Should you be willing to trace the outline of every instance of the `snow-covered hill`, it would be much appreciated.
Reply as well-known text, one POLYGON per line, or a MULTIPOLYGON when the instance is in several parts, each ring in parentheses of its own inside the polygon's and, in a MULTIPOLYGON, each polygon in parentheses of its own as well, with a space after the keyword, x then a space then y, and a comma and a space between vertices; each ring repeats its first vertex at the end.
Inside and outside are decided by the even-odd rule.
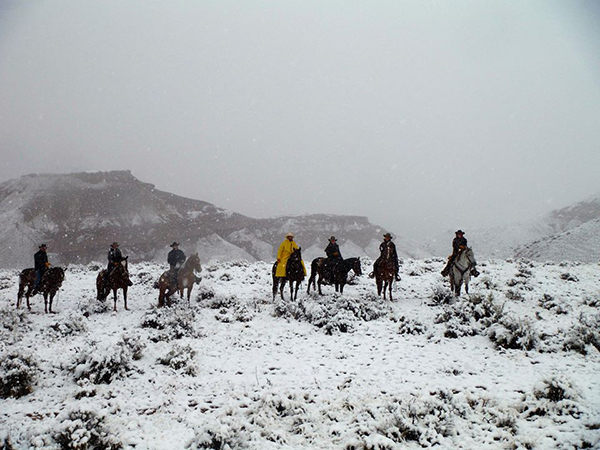
MULTIPOLYGON (((189 306, 185 301, 170 308, 156 309, 157 293, 151 285, 164 267, 147 262, 129 266, 134 283, 129 292, 129 311, 123 310, 121 297, 115 314, 110 300, 107 305, 95 301, 94 282, 98 268, 93 265, 71 265, 51 316, 44 314, 40 296, 33 298, 31 311, 15 309, 17 272, 0 269, 0 393, 0 440, 5 448, 22 449, 110 448, 141 449, 376 449, 435 448, 445 449, 568 448, 598 448, 600 444, 600 314, 599 267, 595 264, 542 264, 525 261, 480 261, 481 276, 471 283, 471 294, 452 303, 440 274, 443 259, 405 260, 401 268, 402 281, 394 289, 394 302, 377 299, 373 279, 354 277, 341 296, 325 285, 325 296, 307 295, 305 283, 296 302, 272 300, 269 262, 233 262, 206 264, 189 306)), ((372 261, 363 259, 363 272, 367 272, 372 261)))
MULTIPOLYGON (((466 236, 480 258, 508 258, 522 256, 540 261, 552 260, 557 262, 565 260, 588 262, 600 260, 600 234, 594 231, 600 218, 600 193, 565 208, 554 210, 534 220, 488 228, 467 230, 466 236)), ((454 235, 451 230, 422 244, 431 254, 441 256, 451 254, 451 242, 454 235)))
MULTIPOLYGON (((104 259, 109 245, 115 240, 121 243, 122 249, 131 261, 164 261, 173 241, 181 242, 182 249, 189 253, 197 251, 205 261, 214 260, 224 261, 243 259, 272 261, 279 245, 287 232, 294 232, 299 245, 305 249, 305 259, 321 256, 330 236, 336 234, 342 250, 348 256, 377 256, 379 243, 385 230, 370 223, 366 217, 321 214, 265 219, 255 219, 223 209, 206 202, 185 198, 155 189, 152 184, 141 182, 128 171, 111 172, 31 175, 0 183, 0 267, 24 267, 32 265, 32 256, 41 242, 49 243, 50 261, 57 264, 82 263, 104 259)), ((398 241, 397 245, 402 256, 415 258, 429 255, 407 242, 398 241)))

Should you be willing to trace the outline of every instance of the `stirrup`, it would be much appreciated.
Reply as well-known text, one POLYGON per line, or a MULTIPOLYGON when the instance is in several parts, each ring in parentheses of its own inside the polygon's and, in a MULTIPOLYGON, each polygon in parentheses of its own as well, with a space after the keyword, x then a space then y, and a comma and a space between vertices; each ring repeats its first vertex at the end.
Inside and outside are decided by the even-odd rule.
POLYGON ((370 272, 368 275, 369 278, 374 278, 374 272, 370 272))

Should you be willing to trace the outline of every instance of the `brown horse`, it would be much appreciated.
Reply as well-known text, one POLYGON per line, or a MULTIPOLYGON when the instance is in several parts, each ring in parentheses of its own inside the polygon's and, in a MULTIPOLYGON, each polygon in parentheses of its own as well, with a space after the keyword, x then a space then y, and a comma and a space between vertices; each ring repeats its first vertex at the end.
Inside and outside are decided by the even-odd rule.
POLYGON ((97 294, 97 299, 103 301, 107 298, 111 290, 113 291, 114 301, 114 311, 117 311, 117 293, 118 289, 123 289, 124 305, 124 309, 128 311, 127 302, 127 295, 128 287, 132 285, 132 283, 129 277, 127 257, 125 257, 122 261, 113 268, 109 275, 107 269, 101 271, 98 275, 96 280, 97 294), (108 273, 108 279, 105 283, 105 278, 108 273))
POLYGON ((389 291, 390 302, 393 300, 392 293, 392 287, 395 280, 396 272, 396 264, 391 255, 391 249, 388 247, 384 255, 381 256, 375 272, 375 279, 377 287, 378 297, 383 291, 383 298, 386 299, 386 290, 389 291))
POLYGON ((273 298, 274 300, 279 286, 280 286, 280 294, 282 299, 284 299, 283 292, 286 281, 289 281, 290 287, 290 294, 291 300, 296 300, 300 283, 304 280, 305 276, 304 271, 304 267, 302 263, 301 248, 294 249, 287 262, 285 267, 286 271, 286 277, 277 277, 275 276, 277 268, 277 262, 275 262, 272 269, 273 287, 273 298), (295 284, 295 292, 294 289, 294 282, 295 284))
POLYGON ((187 296, 188 304, 189 306, 191 294, 194 284, 201 281, 201 278, 196 276, 195 272, 201 272, 202 270, 198 253, 194 253, 188 258, 186 260, 177 275, 177 281, 176 285, 172 285, 171 280, 171 274, 170 270, 163 273, 160 277, 157 283, 159 290, 159 295, 158 306, 161 307, 165 306, 165 302, 169 302, 170 296, 176 292, 179 292, 180 297, 183 298, 185 289, 187 289, 187 296))
MULTIPOLYGON (((64 270, 59 267, 50 267, 43 275, 39 285, 36 291, 43 294, 46 313, 53 313, 52 308, 53 299, 60 288, 64 279, 64 270)), ((28 310, 31 310, 30 304, 30 300, 36 276, 34 268, 29 268, 23 270, 19 275, 19 286, 17 302, 17 309, 20 308, 21 302, 23 295, 26 297, 28 310)))
POLYGON ((311 274, 308 283, 308 288, 307 293, 310 293, 311 283, 314 291, 318 284, 318 291, 322 296, 321 286, 323 282, 327 283, 334 284, 336 292, 342 293, 347 280, 348 273, 352 269, 357 276, 363 275, 361 267, 360 258, 355 257, 341 260, 336 263, 333 267, 326 271, 324 265, 326 258, 320 257, 313 260, 311 264, 311 274), (318 282, 316 279, 318 274, 318 282))

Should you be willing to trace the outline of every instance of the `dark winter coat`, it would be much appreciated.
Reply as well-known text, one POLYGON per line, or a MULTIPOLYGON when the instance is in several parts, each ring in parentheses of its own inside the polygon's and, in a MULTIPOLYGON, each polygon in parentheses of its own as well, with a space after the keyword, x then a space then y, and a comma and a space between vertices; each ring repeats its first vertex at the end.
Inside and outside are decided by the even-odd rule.
POLYGON ((380 255, 380 259, 383 259, 386 253, 388 248, 390 249, 391 258, 398 267, 398 257, 395 245, 391 240, 386 241, 384 240, 380 245, 379 249, 381 254, 380 255))
POLYGON ((453 239, 452 244, 453 251, 452 256, 453 257, 458 253, 460 246, 464 246, 467 247, 467 240, 464 236, 462 237, 458 237, 458 236, 453 239))
POLYGON ((336 243, 332 243, 330 242, 325 250, 325 252, 328 258, 333 259, 342 259, 342 257, 341 253, 339 249, 339 245, 336 243))
POLYGON ((186 261, 186 257, 183 251, 179 249, 172 249, 168 254, 168 265, 169 263, 171 269, 176 268, 176 269, 180 268, 185 261, 186 261))
POLYGON ((42 272, 46 270, 48 265, 48 258, 47 253, 41 250, 40 250, 34 254, 34 267, 36 271, 42 271, 42 272))
POLYGON ((118 248, 113 248, 111 247, 108 252, 108 263, 109 267, 114 266, 119 263, 123 262, 123 257, 120 249, 118 248))

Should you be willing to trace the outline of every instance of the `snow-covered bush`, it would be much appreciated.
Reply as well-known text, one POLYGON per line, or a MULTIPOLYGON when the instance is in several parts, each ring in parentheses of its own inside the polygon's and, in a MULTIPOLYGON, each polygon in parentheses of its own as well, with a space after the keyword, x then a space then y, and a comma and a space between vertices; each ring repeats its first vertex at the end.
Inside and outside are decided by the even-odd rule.
POLYGON ((122 341, 117 345, 122 345, 130 351, 132 359, 136 361, 141 359, 143 350, 146 348, 146 344, 142 340, 141 336, 136 333, 127 333, 122 336, 122 341))
POLYGON ((563 345, 563 349, 566 351, 572 350, 585 355, 588 353, 588 346, 593 346, 600 352, 600 314, 595 315, 581 315, 579 318, 579 324, 571 330, 565 339, 563 345))
POLYGON ((91 410, 72 410, 62 417, 60 430, 55 433, 54 438, 59 445, 61 450, 115 450, 123 448, 122 443, 115 437, 113 432, 106 427, 106 418, 91 410))
POLYGON ((105 343, 99 346, 92 342, 88 343, 88 349, 78 354, 75 359, 70 368, 74 375, 76 381, 86 379, 95 384, 110 384, 114 379, 123 378, 133 369, 132 358, 132 352, 125 343, 122 341, 116 344, 112 343, 105 343))
POLYGON ((109 296, 106 300, 102 301, 95 298, 97 297, 90 298, 89 300, 85 301, 80 304, 80 309, 84 317, 88 317, 94 314, 102 314, 107 312, 111 310, 110 303, 109 299, 112 298, 109 296))
POLYGON ((480 279, 480 283, 487 289, 490 290, 494 290, 498 289, 498 285, 489 277, 485 276, 480 279))
POLYGON ((522 302, 526 300, 520 291, 515 289, 509 289, 505 291, 505 295, 507 299, 517 302, 522 302))
POLYGON ((436 316, 435 323, 439 324, 444 323, 447 325, 443 336, 450 338, 456 338, 466 336, 473 336, 479 334, 492 325, 500 320, 503 315, 503 306, 497 304, 492 294, 485 296, 480 294, 476 294, 466 299, 462 299, 455 304, 450 306, 444 306, 444 311, 436 316))
POLYGON ((548 294, 543 294, 542 298, 539 301, 540 306, 545 309, 555 313, 556 314, 567 314, 571 309, 568 304, 563 301, 552 296, 548 294))
POLYGON ((413 335, 422 334, 427 331, 427 327, 420 322, 416 320, 412 319, 408 319, 402 315, 398 320, 399 324, 398 334, 409 334, 413 335))
POLYGON ((194 326, 195 315, 195 311, 187 306, 177 304, 171 307, 161 307, 153 306, 147 310, 142 319, 141 327, 154 329, 160 332, 150 339, 155 341, 176 339, 180 339, 184 337, 197 337, 197 333, 194 326))
POLYGON ((497 347, 501 348, 512 349, 530 350, 536 347, 538 339, 537 335, 530 321, 525 319, 519 319, 509 315, 501 317, 500 321, 492 325, 488 333, 490 340, 495 343, 497 347))
POLYGON ((169 353, 157 360, 158 363, 169 367, 175 370, 180 371, 184 374, 192 376, 195 376, 197 371, 194 363, 194 359, 196 352, 190 345, 182 346, 175 344, 169 353))
POLYGON ((212 421, 205 423, 195 432, 195 436, 188 442, 185 448, 191 450, 244 450, 248 448, 248 438, 249 432, 245 430, 245 427, 237 422, 225 419, 218 421, 212 421))
POLYGON ((566 281, 577 282, 579 281, 579 278, 575 275, 569 274, 571 273, 565 272, 567 273, 562 273, 560 276, 561 279, 566 281))
POLYGON ((302 321, 306 321, 324 330, 326 334, 330 335, 336 332, 352 332, 357 321, 368 321, 375 320, 389 314, 391 310, 389 302, 385 302, 380 298, 372 294, 360 297, 346 297, 339 294, 335 294, 331 296, 317 296, 306 298, 301 298, 296 302, 278 300, 275 305, 273 316, 287 318, 291 318, 302 321))
POLYGON ((87 331, 87 325, 85 317, 81 314, 75 312, 71 312, 65 317, 63 317, 51 324, 49 327, 53 332, 55 334, 62 337, 70 336, 75 335, 87 331))
POLYGON ((16 309, 7 305, 0 308, 0 343, 11 344, 18 341, 21 334, 30 330, 31 321, 28 314, 25 309, 16 309))
POLYGON ((208 291, 210 294, 206 297, 200 296, 201 302, 201 306, 210 308, 211 309, 226 309, 232 307, 238 303, 237 297, 233 294, 227 295, 215 295, 213 291, 208 291))
POLYGON ((37 361, 29 353, 22 353, 15 349, 11 351, 0 354, 0 398, 6 398, 13 397, 18 398, 27 395, 33 391, 33 385, 38 377, 39 367, 37 361))
POLYGON ((522 404, 520 406, 520 411, 527 420, 535 420, 541 416, 545 417, 550 415, 559 416, 570 416, 576 419, 580 419, 583 413, 579 403, 581 395, 569 378, 560 375, 544 379, 535 385, 532 392, 524 395, 522 404))
POLYGON ((447 283, 439 283, 432 288, 432 293, 430 296, 431 303, 430 301, 429 306, 434 306, 445 305, 450 304, 454 302, 455 298, 449 287, 447 283))
POLYGON ((219 312, 214 317, 221 322, 225 323, 242 322, 249 322, 254 318, 255 314, 254 312, 255 308, 250 303, 246 302, 241 302, 234 304, 232 308, 221 308, 219 312))

